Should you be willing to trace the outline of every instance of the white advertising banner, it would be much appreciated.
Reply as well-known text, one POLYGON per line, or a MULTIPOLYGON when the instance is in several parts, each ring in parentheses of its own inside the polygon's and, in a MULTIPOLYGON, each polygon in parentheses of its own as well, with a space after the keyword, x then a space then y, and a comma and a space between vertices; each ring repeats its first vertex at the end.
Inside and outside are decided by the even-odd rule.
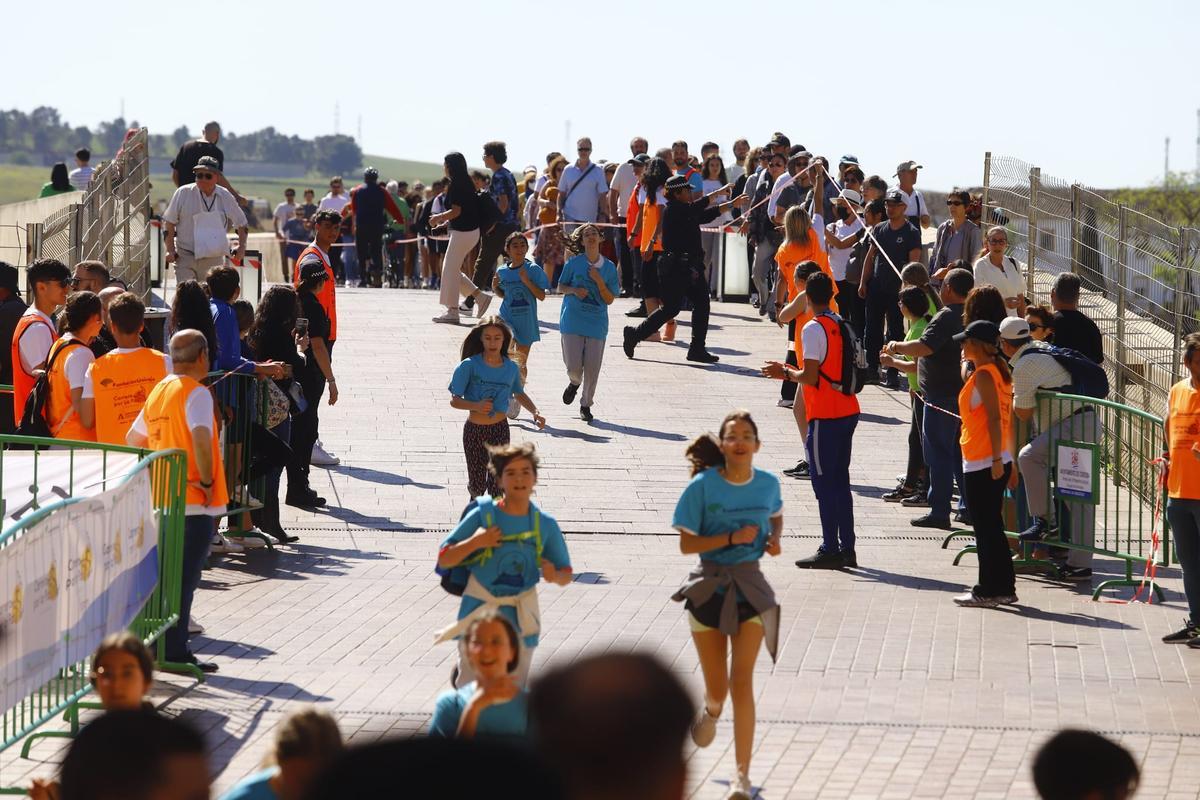
POLYGON ((66 507, 40 521, 0 551, 0 689, 0 712, 6 711, 53 678, 60 669, 87 658, 106 635, 127 628, 147 600, 158 580, 157 521, 151 506, 151 481, 146 470, 118 487, 66 507))
POLYGON ((137 465, 138 457, 133 454, 76 450, 75 452, 40 450, 35 458, 33 451, 6 450, 0 456, 3 460, 0 490, 0 514, 3 518, 0 530, 7 528, 39 507, 43 507, 67 498, 96 495, 115 485, 137 465), (33 486, 36 482, 36 505, 33 486))

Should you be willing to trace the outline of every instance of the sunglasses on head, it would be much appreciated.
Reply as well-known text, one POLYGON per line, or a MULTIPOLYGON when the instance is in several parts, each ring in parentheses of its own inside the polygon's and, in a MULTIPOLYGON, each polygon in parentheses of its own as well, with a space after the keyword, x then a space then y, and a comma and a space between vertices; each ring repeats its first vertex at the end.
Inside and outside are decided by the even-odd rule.
POLYGON ((203 179, 208 180, 214 178, 214 174, 210 172, 198 172, 194 174, 196 179, 203 179))

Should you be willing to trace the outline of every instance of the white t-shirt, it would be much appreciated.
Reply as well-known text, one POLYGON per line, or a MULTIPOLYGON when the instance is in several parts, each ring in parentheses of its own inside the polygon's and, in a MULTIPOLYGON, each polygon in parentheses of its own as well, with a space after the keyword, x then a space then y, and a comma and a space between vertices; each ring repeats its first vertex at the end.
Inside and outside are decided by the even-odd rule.
MULTIPOLYGON (((656 195, 656 205, 662 206, 666 205, 665 189, 660 187, 656 195)), ((646 191, 643 187, 639 186, 638 191, 638 204, 644 204, 646 200, 646 191)))
MULTIPOLYGON (((214 406, 211 392, 206 386, 198 386, 188 395, 185 405, 185 411, 188 429, 193 432, 201 428, 212 431, 215 425, 214 406)), ((195 504, 188 504, 185 510, 186 516, 206 515, 219 516, 224 514, 225 506, 206 506, 195 504)), ((144 418, 144 407, 132 424, 131 430, 144 437, 148 436, 148 430, 144 418)), ((179 375, 168 375, 163 381, 179 380, 179 375)))
MULTIPOLYGON (((1005 300, 1024 294, 1026 290, 1025 281, 1021 273, 1020 264, 1006 255, 1003 259, 1003 269, 992 264, 987 255, 974 262, 973 269, 976 287, 986 285, 991 285, 998 289, 1005 300)), ((1017 317, 1018 309, 1009 307, 1005 309, 1009 317, 1017 317)))
MULTIPOLYGON (((94 354, 88 346, 72 347, 66 352, 63 371, 71 390, 84 388, 86 377, 91 365, 95 360, 94 354)), ((68 340, 79 341, 73 334, 67 333, 63 338, 68 340)))
MULTIPOLYGON (((835 247, 828 247, 827 251, 830 265, 835 281, 844 281, 848 264, 853 248, 839 249, 835 247)), ((851 217, 849 223, 840 220, 834 224, 833 234, 839 239, 844 239, 863 229, 863 222, 857 217, 851 217)))
MULTIPOLYGON (((86 399, 94 399, 95 395, 91 363, 87 368, 82 397, 86 399)), ((173 370, 173 365, 169 354, 163 354, 164 363, 166 374, 170 376, 173 370)), ((125 354, 135 352, 144 348, 123 348, 119 347, 110 352, 125 354)))
MULTIPOLYGON (((710 194, 720 188, 723 184, 718 180, 707 179, 703 181, 703 191, 705 195, 710 194)), ((723 226, 731 221, 732 216, 730 211, 725 211, 713 221, 706 224, 710 226, 723 226)))
POLYGON ((247 220, 244 213, 231 193, 222 186, 215 186, 213 194, 206 198, 195 183, 179 187, 173 195, 162 217, 163 221, 175 224, 177 238, 180 248, 189 252, 193 250, 195 243, 195 216, 205 212, 219 212, 223 217, 226 228, 230 226, 238 228, 247 226, 247 220))
POLYGON ((336 196, 331 193, 327 193, 319 202, 318 206, 318 210, 331 210, 340 214, 350 201, 349 193, 345 192, 336 196))
POLYGON ((738 180, 745 172, 744 168, 735 163, 726 167, 726 173, 729 183, 736 183, 738 180))
POLYGON ((87 189, 91 181, 95 169, 89 165, 78 167, 70 172, 68 178, 72 186, 81 191, 87 189))
POLYGON ((276 206, 273 216, 277 230, 281 231, 284 224, 290 219, 294 217, 294 213, 297 206, 293 203, 281 202, 276 206))
POLYGON ((931 215, 927 203, 918 188, 914 188, 911 194, 906 192, 897 186, 895 191, 899 191, 905 200, 906 206, 906 216, 920 216, 931 215))
POLYGON ((822 364, 826 358, 828 341, 826 332, 816 318, 806 322, 801 331, 801 341, 805 360, 816 360, 822 364))
POLYGON ((35 306, 31 305, 21 316, 39 316, 46 324, 34 324, 27 328, 20 339, 19 350, 21 365, 26 374, 31 374, 35 368, 45 363, 50 349, 56 337, 54 322, 50 317, 38 310, 35 306))
POLYGON ((628 199, 637 181, 633 165, 626 162, 618 166, 610 186, 610 190, 617 190, 617 216, 624 216, 628 199))

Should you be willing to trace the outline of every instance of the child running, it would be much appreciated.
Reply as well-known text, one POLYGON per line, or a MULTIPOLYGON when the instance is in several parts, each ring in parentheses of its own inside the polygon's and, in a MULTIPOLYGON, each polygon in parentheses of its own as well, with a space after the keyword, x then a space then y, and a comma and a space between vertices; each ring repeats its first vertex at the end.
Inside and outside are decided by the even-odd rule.
MULTIPOLYGON (((527 683, 533 650, 539 643, 540 613, 536 588, 540 578, 563 587, 572 581, 572 570, 565 541, 556 520, 540 510, 530 499, 537 482, 539 463, 534 445, 526 442, 490 448, 490 470, 499 489, 500 497, 479 497, 443 543, 437 557, 437 569, 442 572, 465 566, 468 575, 456 623, 438 633, 437 643, 462 636, 476 619, 498 609, 523 638, 514 677, 521 687, 527 683)), ((465 640, 460 640, 459 662, 451 683, 460 688, 477 678, 470 661, 465 640)))
POLYGON ((472 738, 476 736, 522 736, 526 733, 528 713, 528 693, 518 685, 512 674, 518 667, 521 648, 518 635, 512 624, 499 611, 490 611, 474 619, 465 633, 467 659, 476 677, 475 681, 453 690, 446 691, 438 697, 429 729, 429 736, 444 738, 472 738))
MULTIPOLYGON (((519 366, 522 385, 527 383, 527 363, 532 344, 540 340, 537 310, 537 302, 544 300, 550 284, 547 276, 542 267, 526 258, 529 248, 528 242, 522 232, 512 232, 505 241, 505 251, 508 261, 494 275, 492 285, 493 293, 504 299, 498 314, 509 326, 513 334, 512 350, 509 355, 519 366)), ((511 403, 507 413, 510 419, 517 419, 520 407, 511 403)))
POLYGON ((488 472, 488 445, 508 445, 510 432, 506 413, 511 403, 517 402, 530 411, 538 428, 544 428, 545 421, 530 398, 525 394, 519 368, 509 357, 513 336, 511 331, 501 318, 493 315, 480 320, 467 335, 460 350, 462 360, 454 372, 449 387, 452 407, 470 412, 463 431, 463 444, 468 473, 468 488, 472 499, 484 494, 494 494, 496 487, 488 472))
POLYGON ((753 467, 753 458, 761 446, 756 425, 747 410, 733 411, 722 421, 717 438, 708 433, 694 440, 687 450, 693 477, 678 501, 672 524, 679 531, 681 553, 700 555, 700 561, 672 599, 685 602, 692 637, 698 653, 706 687, 703 707, 691 730, 696 746, 707 747, 715 737, 716 723, 728 693, 733 704, 736 775, 730 784, 727 800, 751 800, 752 790, 748 776, 755 729, 753 670, 763 641, 774 661, 778 644, 779 604, 759 565, 764 552, 775 557, 780 554, 783 523, 780 482, 773 474, 753 467), (732 650, 731 666, 726 651, 732 650))
POLYGON ((560 316, 560 334, 569 383, 563 393, 563 404, 572 404, 582 384, 583 390, 580 400, 580 419, 589 422, 593 420, 592 407, 608 331, 608 307, 619 292, 619 276, 615 265, 600 253, 602 236, 598 227, 589 223, 581 226, 571 235, 566 237, 566 246, 574 255, 564 266, 559 285, 564 295, 560 316))
POLYGON ((264 768, 242 780, 222 796, 219 800, 297 800, 304 797, 323 771, 343 751, 343 740, 336 722, 330 714, 313 708, 294 712, 284 719, 275 736, 275 744, 264 768))

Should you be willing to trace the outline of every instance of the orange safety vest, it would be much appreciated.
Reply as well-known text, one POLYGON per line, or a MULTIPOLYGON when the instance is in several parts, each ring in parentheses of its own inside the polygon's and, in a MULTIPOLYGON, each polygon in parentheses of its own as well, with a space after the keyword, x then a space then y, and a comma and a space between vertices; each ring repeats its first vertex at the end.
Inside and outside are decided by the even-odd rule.
MULTIPOLYGON (((647 248, 643 245, 654 235, 662 210, 654 198, 648 195, 647 199, 642 204, 642 226, 638 244, 639 249, 644 253, 647 248)), ((653 252, 659 252, 663 250, 661 231, 659 237, 651 248, 653 252)))
POLYGON ((824 331, 827 341, 826 355, 823 361, 816 385, 803 385, 803 392, 807 420, 822 419, 839 419, 860 413, 860 406, 856 395, 846 395, 831 384, 842 380, 842 364, 844 343, 838 323, 830 313, 822 313, 814 318, 824 331))
MULTIPOLYGON (((73 352, 68 351, 55 360, 49 374, 49 391, 46 406, 44 411, 47 425, 55 438, 83 441, 96 441, 94 428, 84 427, 71 402, 71 391, 66 372, 66 363, 73 352)), ((87 346, 79 340, 62 337, 53 343, 48 358, 48 362, 57 353, 73 343, 86 350, 87 346)))
POLYGON ((44 325, 50 329, 52 340, 57 339, 57 332, 38 314, 31 314, 20 317, 15 328, 11 344, 11 356, 13 367, 13 395, 14 421, 19 426, 28 397, 36 382, 35 376, 25 372, 20 356, 19 348, 20 338, 33 326, 39 324, 44 325))
MULTIPOLYGON (((198 486, 190 485, 200 481, 193 441, 187 418, 186 405, 188 397, 197 388, 207 389, 195 379, 186 376, 160 381, 150 392, 142 412, 148 434, 148 447, 153 450, 179 449, 187 452, 187 475, 186 504, 192 506, 205 506, 203 493, 198 486)), ((211 506, 225 506, 229 500, 215 417, 211 425, 211 437, 213 457, 213 481, 211 506)))
MULTIPOLYGON (((638 217, 640 213, 640 205, 637 200, 638 186, 635 186, 627 200, 626 217, 626 234, 628 239, 633 239, 633 232, 636 226, 638 217)), ((640 236, 632 242, 635 247, 640 247, 640 236)))
POLYGON ((960 437, 962 457, 965 462, 990 460, 994 453, 990 436, 986 409, 982 403, 971 409, 971 400, 977 378, 983 371, 991 374, 998 395, 1001 426, 1001 441, 999 449, 1003 453, 1011 437, 1013 395, 1011 379, 1004 380, 998 368, 993 363, 977 368, 968 378, 958 396, 958 411, 962 419, 960 437))
POLYGON ((149 393, 167 374, 164 354, 154 349, 141 347, 125 352, 115 350, 96 360, 91 369, 96 419, 95 433, 97 442, 125 445, 126 435, 145 403, 149 393))
MULTIPOLYGON (((816 261, 823 271, 833 279, 827 256, 820 248, 814 231, 810 229, 808 246, 785 242, 777 249, 775 257, 780 277, 787 289, 786 302, 792 302, 799 293, 795 280, 795 268, 802 262, 808 260, 816 261)), ((806 307, 795 320, 792 349, 802 367, 803 349, 801 338, 803 326, 814 317, 806 307)), ((838 290, 836 281, 833 281, 833 296, 830 301, 829 308, 833 313, 841 313, 837 301, 838 290)))
POLYGON ((337 335, 337 323, 335 291, 336 287, 336 278, 330 262, 326 255, 314 244, 310 244, 303 250, 295 261, 293 279, 294 285, 298 287, 300 283, 300 262, 310 253, 316 254, 320 259, 328 276, 320 292, 316 294, 317 299, 329 318, 330 322, 330 333, 327 340, 331 342, 336 341, 337 335))
POLYGON ((1200 462, 1192 452, 1192 448, 1200 441, 1200 392, 1193 388, 1190 377, 1177 382, 1170 390, 1168 403, 1169 413, 1167 433, 1170 462, 1167 485, 1169 497, 1183 499, 1200 499, 1200 462))

